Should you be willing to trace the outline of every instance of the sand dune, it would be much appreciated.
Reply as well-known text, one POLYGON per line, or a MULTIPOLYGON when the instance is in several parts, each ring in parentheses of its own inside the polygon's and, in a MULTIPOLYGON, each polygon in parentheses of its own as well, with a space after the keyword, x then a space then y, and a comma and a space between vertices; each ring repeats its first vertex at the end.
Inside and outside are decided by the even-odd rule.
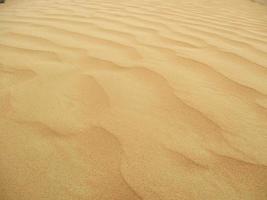
POLYGON ((130 0, 7 0, 5 4, 0 4, 0 200, 9 200, 186 200, 267 200, 267 7, 249 0, 130 0))

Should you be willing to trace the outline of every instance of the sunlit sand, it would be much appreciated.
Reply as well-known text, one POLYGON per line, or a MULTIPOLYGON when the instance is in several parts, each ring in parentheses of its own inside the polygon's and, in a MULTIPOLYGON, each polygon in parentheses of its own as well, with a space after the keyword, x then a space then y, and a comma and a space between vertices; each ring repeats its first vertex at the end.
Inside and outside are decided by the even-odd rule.
POLYGON ((263 1, 234 0, 31 0, 6 0, 5 4, 0 4, 0 200, 226 200, 267 200, 267 7, 263 1))

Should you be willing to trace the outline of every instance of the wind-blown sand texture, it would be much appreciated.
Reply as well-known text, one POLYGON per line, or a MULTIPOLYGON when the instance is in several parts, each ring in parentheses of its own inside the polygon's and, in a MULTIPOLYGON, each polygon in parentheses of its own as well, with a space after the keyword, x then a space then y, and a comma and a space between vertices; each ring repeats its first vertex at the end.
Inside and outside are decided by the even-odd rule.
POLYGON ((66 0, 9 0, 0 5, 0 200, 7 200, 267 200, 267 6, 247 0, 66 0))

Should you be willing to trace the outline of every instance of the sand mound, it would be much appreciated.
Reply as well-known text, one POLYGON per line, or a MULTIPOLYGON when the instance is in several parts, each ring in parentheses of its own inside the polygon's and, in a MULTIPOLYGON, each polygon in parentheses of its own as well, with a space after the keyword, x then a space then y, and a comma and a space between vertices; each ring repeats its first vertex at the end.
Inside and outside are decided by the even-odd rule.
POLYGON ((218 0, 214 1, 200 0, 166 0, 162 1, 144 0, 10 0, 0 6, 0 200, 139 200, 224 200, 228 199, 257 200, 267 199, 267 7, 244 0, 218 0))

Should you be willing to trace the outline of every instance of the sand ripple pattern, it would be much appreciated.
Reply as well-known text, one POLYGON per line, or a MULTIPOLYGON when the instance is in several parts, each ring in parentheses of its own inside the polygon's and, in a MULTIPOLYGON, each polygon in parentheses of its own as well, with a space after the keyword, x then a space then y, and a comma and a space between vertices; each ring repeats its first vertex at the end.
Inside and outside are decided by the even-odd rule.
POLYGON ((249 0, 162 0, 7 0, 5 4, 0 4, 0 200, 7 200, 267 200, 267 7, 249 0))

